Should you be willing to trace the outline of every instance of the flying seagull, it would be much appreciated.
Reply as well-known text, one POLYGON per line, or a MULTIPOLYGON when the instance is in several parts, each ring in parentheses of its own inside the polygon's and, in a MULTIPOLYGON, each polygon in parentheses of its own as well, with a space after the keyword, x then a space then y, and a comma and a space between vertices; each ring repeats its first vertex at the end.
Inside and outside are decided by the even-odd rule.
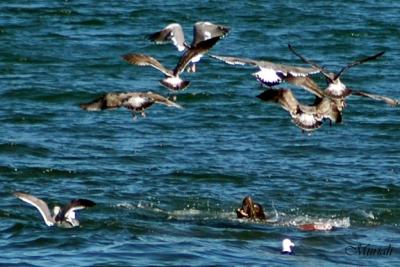
POLYGON ((98 111, 106 109, 112 109, 122 107, 124 107, 131 111, 132 115, 135 120, 136 114, 139 113, 145 118, 145 114, 144 110, 149 107, 156 103, 162 104, 170 107, 181 108, 181 106, 170 100, 158 94, 150 92, 134 92, 118 93, 110 92, 112 93, 107 93, 100 97, 88 103, 84 103, 80 104, 81 108, 88 111, 98 111))
POLYGON ((42 200, 34 196, 25 193, 19 192, 15 192, 14 195, 21 200, 30 204, 37 208, 41 214, 47 226, 58 226, 68 228, 79 226, 79 222, 76 218, 75 211, 95 206, 95 204, 93 201, 85 199, 77 199, 73 200, 68 204, 62 207, 58 206, 54 206, 52 215, 47 204, 42 200))
POLYGON ((136 54, 134 53, 123 55, 122 58, 129 63, 140 66, 150 66, 162 72, 166 77, 159 82, 164 86, 173 91, 177 91, 185 89, 190 83, 189 81, 182 80, 179 76, 185 69, 187 65, 191 62, 193 62, 201 57, 211 48, 212 48, 219 39, 219 36, 199 42, 196 46, 188 48, 185 52, 180 58, 175 68, 172 70, 165 67, 157 60, 153 57, 141 54, 136 54))
POLYGON ((257 97, 264 101, 271 102, 275 102, 280 104, 282 108, 289 112, 293 123, 305 132, 310 132, 319 128, 322 126, 324 120, 328 119, 332 122, 339 123, 342 121, 342 113, 335 101, 334 101, 328 97, 319 98, 313 105, 306 105, 299 103, 290 89, 269 89, 257 96, 257 97))
POLYGON ((173 91, 177 91, 185 89, 190 83, 190 81, 182 80, 179 76, 180 72, 174 75, 173 70, 167 68, 162 65, 159 61, 152 57, 142 54, 127 54, 122 56, 123 59, 129 63, 140 66, 149 66, 154 68, 162 72, 165 76, 167 77, 159 81, 162 85, 173 91))
POLYGON ((227 56, 209 55, 213 58, 222 61, 227 64, 232 65, 241 65, 243 66, 248 65, 253 67, 257 67, 259 71, 252 74, 261 84, 270 88, 281 83, 286 82, 297 85, 310 92, 320 97, 325 95, 315 82, 307 76, 321 72, 318 68, 312 67, 303 67, 293 66, 275 63, 269 61, 257 60, 227 56))
MULTIPOLYGON (((199 46, 201 43, 210 39, 214 39, 216 40, 214 44, 220 39, 224 37, 229 33, 230 29, 226 26, 214 24, 210 22, 206 21, 205 22, 201 21, 202 22, 196 22, 193 27, 193 36, 192 43, 189 45, 185 40, 184 33, 181 25, 177 23, 173 23, 168 25, 162 30, 149 35, 149 39, 157 44, 171 43, 181 52, 185 51, 184 58, 185 54, 199 46)), ((203 54, 198 52, 195 56, 191 57, 189 61, 193 65, 187 70, 191 72, 196 72, 195 63, 199 62, 203 54)))
POLYGON ((377 100, 382 101, 390 105, 395 106, 399 104, 399 100, 383 96, 355 90, 348 88, 340 79, 343 74, 349 69, 353 67, 378 58, 384 54, 384 51, 375 54, 352 62, 343 67, 336 73, 330 72, 324 68, 313 62, 312 62, 301 55, 289 44, 288 46, 291 52, 301 59, 304 62, 319 70, 325 76, 327 83, 327 87, 324 91, 324 95, 337 99, 342 99, 344 104, 345 98, 350 95, 356 95, 366 97, 377 100))

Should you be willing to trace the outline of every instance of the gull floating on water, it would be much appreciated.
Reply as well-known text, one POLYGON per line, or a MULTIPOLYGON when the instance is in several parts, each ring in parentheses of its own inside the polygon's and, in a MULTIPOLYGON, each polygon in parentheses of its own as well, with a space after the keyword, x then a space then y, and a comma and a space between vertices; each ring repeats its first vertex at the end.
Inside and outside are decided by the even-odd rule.
POLYGON ((293 247, 296 245, 289 239, 287 238, 282 241, 282 249, 281 254, 295 255, 294 254, 293 247))
POLYGON ((226 26, 214 24, 210 22, 206 21, 207 22, 196 22, 193 27, 193 36, 192 43, 189 45, 185 40, 184 33, 182 28, 180 24, 176 23, 169 24, 162 30, 149 35, 149 39, 157 44, 172 43, 180 52, 185 51, 184 55, 181 57, 181 61, 184 62, 189 61, 183 66, 183 70, 187 65, 187 64, 192 63, 192 66, 188 70, 192 72, 196 72, 195 64, 200 60, 204 53, 199 51, 197 51, 202 42, 212 39, 216 42, 210 46, 212 46, 220 39, 224 37, 229 33, 230 29, 226 26))
POLYGON ((37 208, 42 216, 47 226, 52 226, 56 225, 61 227, 70 228, 74 227, 79 226, 79 222, 76 218, 75 211, 87 208, 88 207, 92 207, 96 204, 93 201, 85 199, 77 199, 73 200, 68 204, 63 207, 58 206, 54 206, 52 215, 47 204, 42 200, 34 196, 25 193, 19 192, 15 192, 14 195, 21 200, 30 204, 37 208))
POLYGON ((317 129, 321 127, 325 119, 329 119, 331 122, 340 123, 342 119, 342 114, 334 101, 328 97, 319 98, 313 105, 305 105, 298 102, 290 89, 281 89, 277 90, 269 89, 256 96, 264 101, 271 102, 275 102, 280 104, 282 108, 289 112, 293 123, 304 131, 309 132, 317 129))
POLYGON ((131 111, 132 115, 135 120, 136 116, 136 113, 140 113, 145 118, 145 114, 144 110, 149 107, 156 103, 162 104, 170 107, 181 108, 181 106, 170 100, 158 94, 150 92, 145 93, 141 92, 112 93, 108 93, 88 103, 84 103, 80 104, 81 108, 88 111, 98 111, 106 109, 112 109, 122 107, 124 107, 131 111))

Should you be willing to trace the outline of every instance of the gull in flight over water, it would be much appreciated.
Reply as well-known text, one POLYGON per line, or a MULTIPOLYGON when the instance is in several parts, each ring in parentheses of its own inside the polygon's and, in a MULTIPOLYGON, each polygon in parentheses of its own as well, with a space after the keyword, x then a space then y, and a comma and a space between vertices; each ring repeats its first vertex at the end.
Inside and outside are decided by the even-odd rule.
POLYGON ((112 93, 107 93, 96 99, 88 103, 84 103, 80 104, 81 108, 88 111, 98 111, 108 109, 113 109, 121 107, 124 107, 131 111, 133 118, 136 119, 136 114, 139 113, 145 118, 145 110, 151 106, 156 103, 165 105, 170 107, 181 108, 181 106, 170 100, 158 94, 150 92, 134 92, 118 93, 110 92, 112 93))
MULTIPOLYGON (((195 23, 193 27, 193 36, 192 43, 189 45, 185 40, 184 33, 181 25, 177 23, 173 23, 168 25, 160 31, 153 33, 148 36, 150 40, 158 44, 171 43, 181 52, 185 52, 180 61, 187 61, 192 64, 188 69, 189 72, 195 72, 196 70, 195 63, 199 62, 204 53, 195 52, 202 42, 212 39, 215 39, 215 43, 213 45, 219 40, 224 37, 229 33, 230 29, 226 26, 214 24, 210 22, 206 21, 201 21, 195 23)), ((188 65, 186 64, 184 68, 188 65)))

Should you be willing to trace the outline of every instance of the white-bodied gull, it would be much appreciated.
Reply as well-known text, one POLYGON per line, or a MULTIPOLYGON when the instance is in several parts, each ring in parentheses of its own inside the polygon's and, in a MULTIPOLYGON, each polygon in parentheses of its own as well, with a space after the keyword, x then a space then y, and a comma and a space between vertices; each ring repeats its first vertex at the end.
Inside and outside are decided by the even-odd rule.
POLYGON ((282 249, 281 254, 295 255, 294 254, 294 253, 293 249, 295 245, 290 239, 286 238, 282 241, 282 249))
POLYGON ((253 74, 260 83, 270 88, 283 82, 291 83, 299 86, 306 90, 322 98, 323 93, 318 87, 312 79, 307 76, 321 72, 318 68, 310 67, 302 67, 286 65, 263 60, 255 60, 246 58, 242 58, 226 56, 209 55, 213 58, 222 61, 227 64, 232 65, 241 65, 243 66, 247 65, 259 68, 259 71, 254 73, 253 74))
POLYGON ((200 57, 206 53, 219 39, 219 36, 199 42, 196 46, 188 48, 185 52, 180 58, 175 68, 172 70, 165 67, 157 60, 153 57, 141 54, 133 53, 127 54, 122 56, 123 59, 129 63, 140 66, 150 66, 162 72, 166 77, 159 82, 164 86, 173 91, 177 91, 185 89, 191 82, 184 80, 182 80, 179 76, 185 69, 187 65, 195 59, 200 57))
POLYGON ((201 21, 195 23, 193 27, 193 36, 192 43, 189 45, 185 40, 184 33, 181 25, 177 23, 173 23, 168 25, 160 31, 154 33, 149 35, 149 39, 157 44, 169 43, 172 42, 179 51, 186 51, 182 57, 187 59, 181 61, 188 61, 183 68, 184 70, 187 64, 192 63, 191 67, 188 68, 188 71, 192 72, 196 72, 195 64, 200 60, 204 53, 193 53, 188 51, 195 50, 203 42, 212 39, 216 40, 214 44, 220 39, 226 36, 230 30, 228 27, 221 25, 214 24, 210 22, 206 21, 201 21), (187 57, 189 53, 191 56, 187 57))
POLYGON ((79 226, 79 222, 76 218, 75 211, 87 208, 88 207, 92 207, 96 204, 93 201, 85 199, 74 199, 68 204, 62 207, 58 206, 54 206, 52 215, 46 202, 32 195, 20 192, 15 192, 14 195, 21 200, 30 204, 37 208, 42 216, 47 226, 58 226, 68 228, 79 226))

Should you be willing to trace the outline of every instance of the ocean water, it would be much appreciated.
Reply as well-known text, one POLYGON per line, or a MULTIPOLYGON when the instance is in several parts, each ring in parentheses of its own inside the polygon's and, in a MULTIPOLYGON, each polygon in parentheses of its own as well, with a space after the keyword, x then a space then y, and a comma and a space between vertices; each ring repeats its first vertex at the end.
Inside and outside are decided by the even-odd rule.
MULTIPOLYGON (((240 3, 233 1, 11 1, 0 1, 0 194, 0 266, 88 266, 197 265, 336 266, 394 266, 400 263, 400 109, 377 101, 352 96, 348 99, 342 124, 323 127, 310 135, 305 134, 291 123, 288 113, 277 105, 263 102, 254 97, 263 90, 251 74, 255 69, 237 66, 230 66, 206 57, 198 64, 198 72, 182 74, 193 84, 177 96, 177 103, 183 106, 182 110, 155 105, 146 111, 147 117, 133 120, 129 112, 123 109, 99 112, 84 112, 78 104, 89 101, 108 91, 152 91, 166 96, 170 93, 158 83, 162 75, 157 70, 129 65, 120 58, 125 53, 144 53, 155 57, 168 67, 176 65, 179 54, 172 45, 154 45, 144 37, 172 22, 180 22, 190 42, 195 21, 209 21, 231 27, 230 35, 218 42, 209 53, 270 60, 279 63, 303 65, 286 47, 289 42, 306 56, 334 72, 355 59, 381 51, 387 52, 380 59, 350 69, 341 79, 350 87, 400 99, 398 84, 400 55, 400 1, 244 1, 240 3), (65 203, 74 198, 87 198, 97 202, 96 207, 80 212, 81 227, 71 229, 46 227, 36 209, 12 196, 13 191, 24 191, 42 198, 50 204, 65 203), (236 219, 234 211, 249 194, 277 219, 273 222, 252 222, 236 219), (296 225, 315 222, 330 223, 336 227, 335 231, 300 231, 296 225), (294 256, 280 255, 281 241, 288 237, 296 244, 294 256), (361 248, 393 248, 391 255, 366 255, 361 248)), ((310 101, 313 97, 301 89, 293 89, 301 101, 310 101)), ((324 80, 317 76, 317 82, 324 87, 324 80)))

